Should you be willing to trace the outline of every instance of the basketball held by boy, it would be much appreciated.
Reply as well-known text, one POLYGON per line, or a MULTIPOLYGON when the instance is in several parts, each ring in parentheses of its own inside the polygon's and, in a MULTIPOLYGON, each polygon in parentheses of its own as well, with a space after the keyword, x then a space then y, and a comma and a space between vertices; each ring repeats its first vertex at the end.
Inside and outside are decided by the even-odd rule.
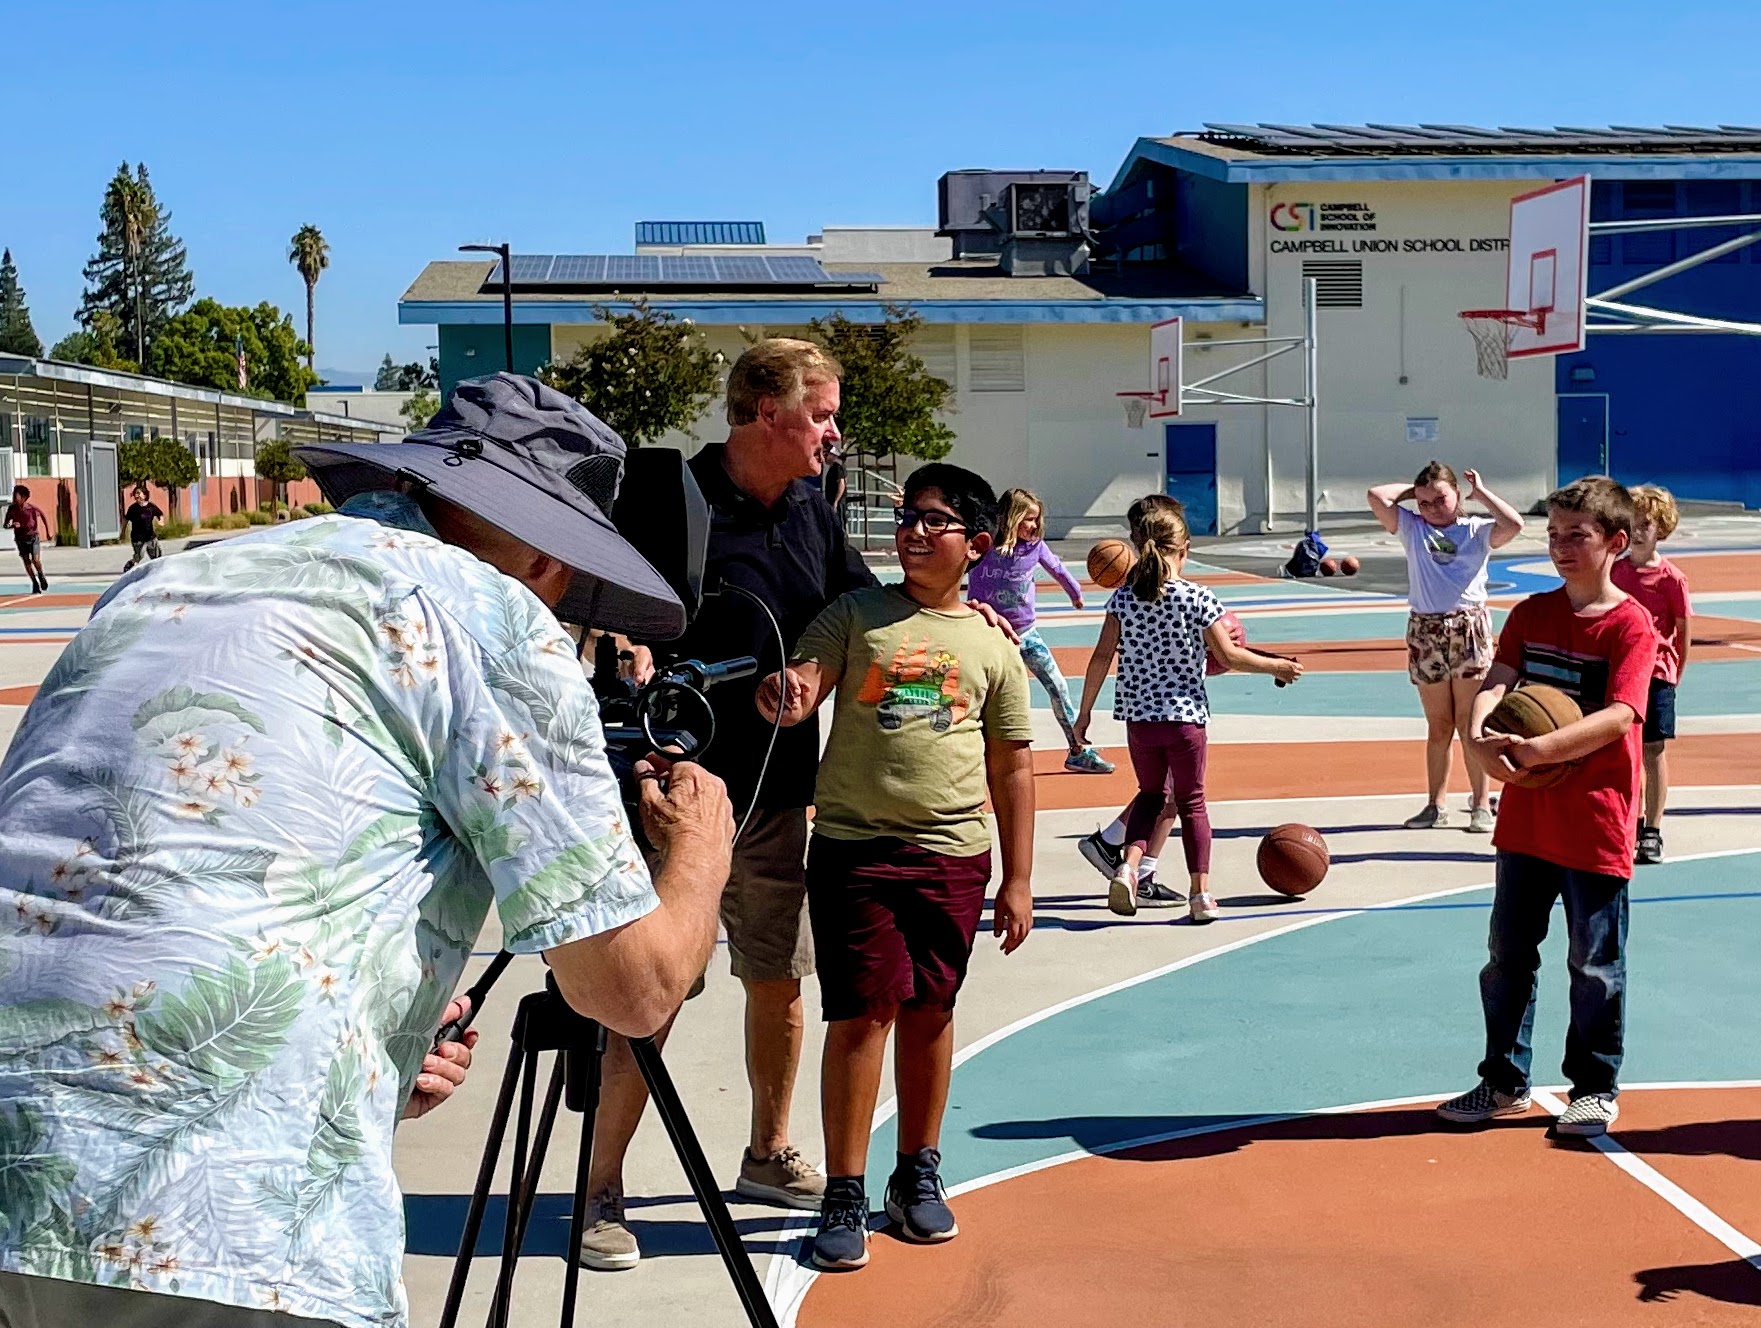
POLYGON ((1480 767, 1501 778, 1536 767, 1569 767, 1563 777, 1540 788, 1507 782, 1495 831, 1496 871, 1486 964, 1479 975, 1486 1045, 1476 1086, 1436 1108, 1445 1120, 1469 1125, 1526 1112, 1531 1103, 1531 1042, 1541 948, 1555 900, 1562 901, 1568 934, 1569 1026, 1563 1065, 1571 1100, 1553 1127, 1560 1135, 1600 1136, 1618 1116, 1618 1076, 1624 1053, 1628 895, 1640 790, 1642 730, 1658 647, 1649 613, 1613 583, 1614 567, 1627 548, 1634 519, 1633 498, 1617 481, 1601 476, 1577 480, 1547 499, 1549 554, 1564 587, 1529 597, 1513 608, 1498 639, 1496 657, 1472 706, 1469 736, 1480 767), (1532 737, 1493 732, 1486 723, 1510 689, 1521 683, 1546 683, 1575 700, 1582 717, 1532 737))
POLYGON ((834 717, 818 779, 806 879, 826 1032, 822 1076, 822 1112, 827 1151, 827 1184, 811 1258, 820 1269, 848 1272, 868 1263, 869 1204, 864 1172, 887 1043, 892 1037, 898 1102, 896 1165, 885 1186, 884 1211, 906 1241, 937 1244, 959 1233, 941 1177, 940 1134, 952 1067, 954 1006, 976 941, 993 860, 986 797, 995 809, 1001 864, 992 928, 1005 955, 1020 947, 1032 927, 1033 779, 1027 673, 1013 644, 960 598, 961 582, 991 547, 997 520, 996 498, 984 479, 959 467, 932 463, 911 474, 896 518, 902 584, 845 594, 806 628, 787 670, 759 687, 758 708, 786 725, 803 722, 835 691, 834 717))

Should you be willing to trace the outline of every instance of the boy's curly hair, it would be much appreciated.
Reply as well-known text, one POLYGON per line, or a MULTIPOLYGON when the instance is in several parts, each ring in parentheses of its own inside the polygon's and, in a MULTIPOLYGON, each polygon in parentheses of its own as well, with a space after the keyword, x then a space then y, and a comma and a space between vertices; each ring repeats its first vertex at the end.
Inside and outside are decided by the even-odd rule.
POLYGON ((1667 489, 1654 485, 1640 485, 1632 488, 1630 492, 1636 518, 1641 520, 1648 519, 1655 525, 1658 541, 1667 540, 1679 526, 1680 516, 1676 501, 1667 489))

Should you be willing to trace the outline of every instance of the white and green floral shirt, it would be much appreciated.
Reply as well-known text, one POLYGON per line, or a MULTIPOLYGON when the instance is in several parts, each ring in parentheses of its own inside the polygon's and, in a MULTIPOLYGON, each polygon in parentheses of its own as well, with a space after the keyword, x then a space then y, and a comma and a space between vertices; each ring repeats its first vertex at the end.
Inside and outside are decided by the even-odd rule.
POLYGON ((331 515, 148 564, 114 586, 50 672, 0 768, 0 1269, 161 1292, 378 1328, 404 1323, 402 1199, 392 1170, 392 1130, 492 901, 510 950, 538 952, 633 921, 658 903, 605 760, 596 704, 569 639, 537 597, 466 552, 378 520, 331 515))

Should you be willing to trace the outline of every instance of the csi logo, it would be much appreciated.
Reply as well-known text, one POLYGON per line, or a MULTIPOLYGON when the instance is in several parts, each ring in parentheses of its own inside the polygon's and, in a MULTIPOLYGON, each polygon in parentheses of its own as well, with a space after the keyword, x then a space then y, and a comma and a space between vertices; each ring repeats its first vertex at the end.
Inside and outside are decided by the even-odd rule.
POLYGON ((1270 209, 1269 220, 1274 229, 1283 232, 1296 232, 1316 229, 1315 206, 1311 203, 1298 203, 1280 202, 1270 209))

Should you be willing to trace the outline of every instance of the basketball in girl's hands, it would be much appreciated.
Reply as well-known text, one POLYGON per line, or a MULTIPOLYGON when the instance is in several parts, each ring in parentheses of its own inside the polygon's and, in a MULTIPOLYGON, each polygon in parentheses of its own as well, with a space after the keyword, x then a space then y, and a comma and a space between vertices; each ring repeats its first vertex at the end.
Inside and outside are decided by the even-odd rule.
MULTIPOLYGON (((1557 688, 1543 684, 1525 684, 1509 690, 1487 718, 1484 726, 1487 731, 1527 738, 1543 736, 1582 719, 1581 709, 1571 697, 1557 688)), ((1489 772, 1503 782, 1529 788, 1551 787, 1565 779, 1579 763, 1575 761, 1510 770, 1501 762, 1489 772)))
MULTIPOLYGON (((1241 622, 1233 612, 1225 611, 1219 621, 1224 627, 1231 640, 1238 646, 1245 646, 1247 642, 1247 635, 1241 622)), ((1206 658, 1206 672, 1208 676, 1216 676, 1229 672, 1228 666, 1218 659, 1207 647, 1206 658)))
POLYGON ((1123 584, 1131 570, 1135 557, 1130 545, 1120 539, 1105 539, 1092 546, 1087 555, 1087 568, 1090 578, 1103 588, 1113 589, 1123 584))
POLYGON ((1359 572, 1361 565, 1360 561, 1356 556, 1347 555, 1340 560, 1339 569, 1341 573, 1348 576, 1355 575, 1359 572))
POLYGON ((1311 827, 1297 823, 1287 823, 1271 830, 1260 841, 1256 857, 1258 871, 1265 884, 1275 892, 1288 896, 1302 896, 1313 890, 1326 877, 1330 864, 1330 854, 1323 837, 1311 827))

